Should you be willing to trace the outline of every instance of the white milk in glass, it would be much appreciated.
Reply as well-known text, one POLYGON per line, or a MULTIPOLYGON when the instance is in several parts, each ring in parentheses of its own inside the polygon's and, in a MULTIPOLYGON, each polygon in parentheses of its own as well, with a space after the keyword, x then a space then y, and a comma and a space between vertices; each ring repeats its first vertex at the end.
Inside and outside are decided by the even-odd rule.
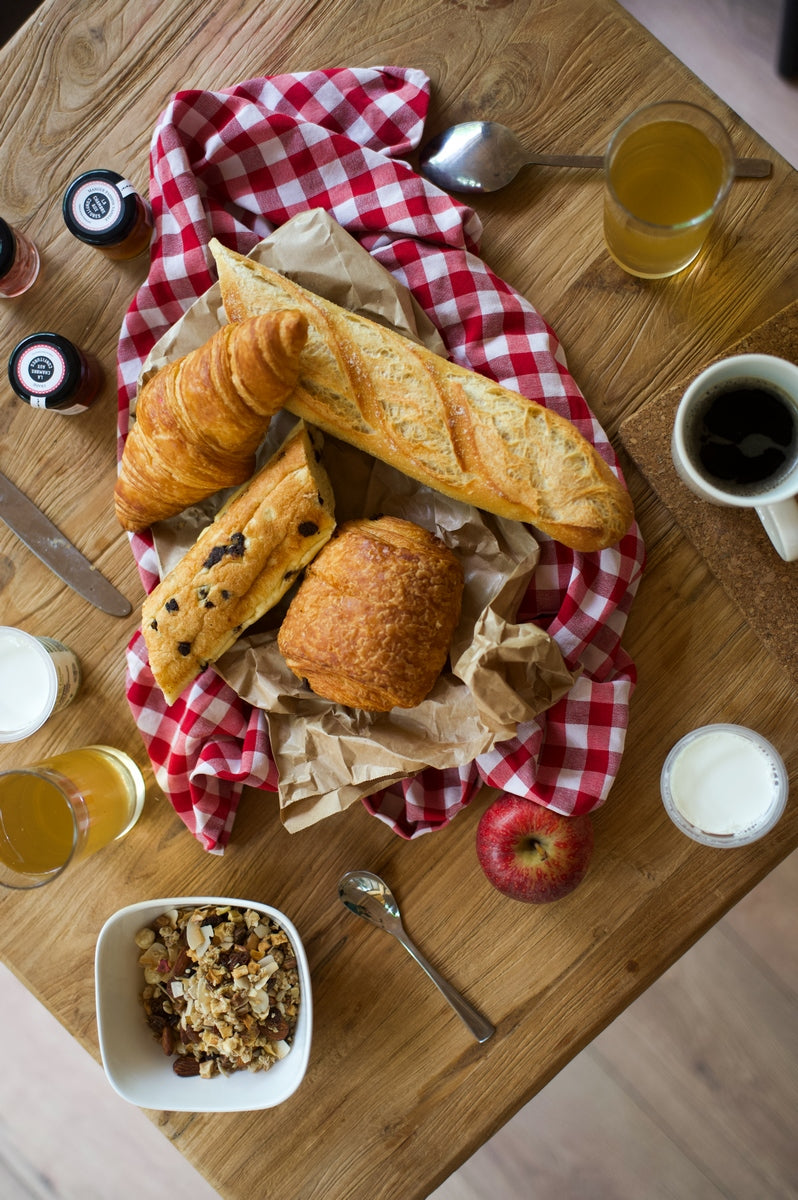
POLYGON ((661 779, 663 801, 669 814, 680 829, 696 840, 715 846, 740 845, 754 840, 774 826, 784 809, 788 785, 785 767, 775 748, 753 731, 740 726, 712 725, 694 731, 677 743, 666 760, 661 779))
POLYGON ((81 681, 80 665, 73 651, 55 639, 34 636, 12 627, 0 627, 0 742, 13 742, 28 736, 42 726, 52 713, 65 707, 75 697, 81 681))

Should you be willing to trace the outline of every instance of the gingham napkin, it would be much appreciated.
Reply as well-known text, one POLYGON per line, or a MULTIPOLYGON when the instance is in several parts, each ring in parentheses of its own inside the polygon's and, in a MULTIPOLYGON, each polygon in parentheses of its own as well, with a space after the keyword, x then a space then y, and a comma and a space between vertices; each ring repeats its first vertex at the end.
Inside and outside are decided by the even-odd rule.
MULTIPOLYGON (((254 79, 222 91, 177 92, 155 128, 150 155, 150 192, 155 228, 150 272, 124 320, 118 350, 119 396, 118 454, 122 452, 140 367, 155 342, 215 280, 208 242, 214 236, 243 254, 299 211, 322 207, 409 290, 437 326, 453 359, 545 404, 572 420, 620 475, 616 456, 569 373, 556 336, 531 305, 478 258, 481 223, 472 211, 420 178, 400 158, 421 140, 429 99, 429 79, 418 69, 383 67, 325 70, 254 79)), ((485 782, 571 814, 592 810, 605 800, 620 764, 636 670, 620 642, 645 559, 642 539, 635 525, 616 547, 592 555, 575 553, 539 534, 541 558, 517 620, 535 620, 555 638, 569 666, 582 663, 582 674, 567 697, 463 769, 425 770, 396 788, 366 798, 366 808, 406 839, 444 827, 485 782)), ((206 849, 220 853, 227 844, 244 784, 275 792, 277 784, 264 713, 242 701, 211 667, 169 708, 154 682, 139 632, 127 648, 127 696, 160 786, 183 821, 206 849)), ((147 591, 159 581, 152 539, 134 534, 130 543, 147 591)))

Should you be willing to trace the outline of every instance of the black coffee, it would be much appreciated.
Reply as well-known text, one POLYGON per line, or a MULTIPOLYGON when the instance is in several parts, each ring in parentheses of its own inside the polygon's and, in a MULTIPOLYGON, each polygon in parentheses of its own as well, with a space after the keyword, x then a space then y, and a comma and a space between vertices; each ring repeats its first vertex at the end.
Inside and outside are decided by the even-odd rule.
POLYGON ((742 493, 762 490, 763 486, 776 486, 794 465, 798 456, 798 414, 788 399, 758 382, 734 381, 710 394, 695 429, 699 462, 704 474, 724 490, 742 493))

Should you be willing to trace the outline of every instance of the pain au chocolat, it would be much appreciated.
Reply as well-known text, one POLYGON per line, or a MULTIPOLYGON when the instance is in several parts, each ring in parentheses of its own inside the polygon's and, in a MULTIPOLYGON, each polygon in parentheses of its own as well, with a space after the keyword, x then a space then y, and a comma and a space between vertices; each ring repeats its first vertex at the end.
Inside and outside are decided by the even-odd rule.
POLYGON ((278 646, 292 672, 306 681, 316 695, 355 708, 384 713, 394 707, 413 708, 428 696, 445 664, 453 634, 460 618, 464 571, 455 555, 438 537, 408 520, 387 516, 345 522, 309 566, 278 632, 278 646))

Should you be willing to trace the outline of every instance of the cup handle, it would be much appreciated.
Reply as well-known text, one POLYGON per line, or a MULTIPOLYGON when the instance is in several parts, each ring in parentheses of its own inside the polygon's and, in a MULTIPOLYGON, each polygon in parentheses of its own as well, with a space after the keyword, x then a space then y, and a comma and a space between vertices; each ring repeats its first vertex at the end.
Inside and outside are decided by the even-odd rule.
POLYGON ((798 559, 798 497, 791 497, 774 504, 755 507, 757 514, 769 538, 782 559, 789 562, 798 559))

